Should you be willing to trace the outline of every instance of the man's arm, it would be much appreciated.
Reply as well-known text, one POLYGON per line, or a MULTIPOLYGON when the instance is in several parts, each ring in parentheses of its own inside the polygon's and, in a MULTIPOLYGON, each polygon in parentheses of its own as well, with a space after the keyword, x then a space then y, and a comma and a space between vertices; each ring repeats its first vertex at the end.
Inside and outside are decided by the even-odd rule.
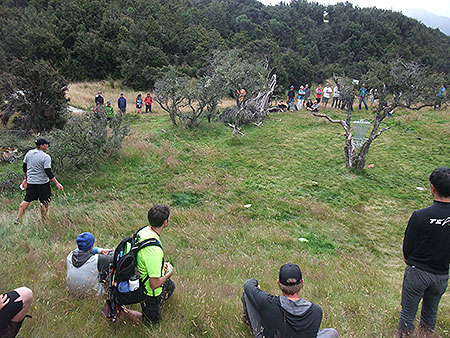
POLYGON ((259 288, 258 282, 255 278, 247 280, 244 284, 244 292, 248 299, 254 304, 257 309, 259 309, 261 304, 265 300, 266 300, 268 296, 271 296, 269 294, 263 291, 259 288))
POLYGON ((170 263, 166 263, 164 267, 168 266, 167 267, 167 272, 161 277, 161 267, 163 260, 163 251, 156 247, 148 247, 141 249, 138 255, 141 255, 143 264, 145 265, 145 268, 149 278, 149 284, 151 289, 154 290, 159 287, 163 285, 173 274, 173 268, 170 263))
POLYGON ((57 186, 58 190, 63 190, 63 187, 58 181, 54 175, 51 170, 51 168, 46 168, 44 170, 48 178, 57 186))
POLYGON ((150 287, 154 290, 159 287, 161 286, 172 276, 173 272, 173 268, 170 264, 170 269, 164 276, 157 278, 150 277, 149 280, 150 287))
POLYGON ((403 243, 403 254, 405 262, 406 262, 408 258, 413 251, 414 250, 419 233, 419 224, 417 218, 416 212, 414 212, 410 218, 407 227, 405 231, 403 243))

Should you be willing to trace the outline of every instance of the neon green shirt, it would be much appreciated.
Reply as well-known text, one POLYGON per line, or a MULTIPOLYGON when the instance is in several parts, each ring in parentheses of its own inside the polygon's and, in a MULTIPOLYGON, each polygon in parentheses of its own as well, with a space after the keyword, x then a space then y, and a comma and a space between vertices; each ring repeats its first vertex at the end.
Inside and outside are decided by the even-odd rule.
POLYGON ((108 106, 108 105, 104 107, 104 110, 107 118, 114 118, 114 110, 112 106, 108 106))
MULTIPOLYGON (((163 276, 163 272, 162 270, 164 258, 163 250, 157 246, 148 246, 138 251, 137 256, 137 266, 139 271, 141 275, 141 279, 144 280, 147 276, 150 278, 158 278, 163 276)), ((139 242, 150 238, 154 238, 161 242, 159 235, 152 230, 148 225, 138 233, 139 238, 139 242)), ((149 280, 147 280, 145 284, 145 292, 147 295, 155 297, 160 295, 162 291, 162 286, 157 288, 154 290, 151 289, 149 280)))

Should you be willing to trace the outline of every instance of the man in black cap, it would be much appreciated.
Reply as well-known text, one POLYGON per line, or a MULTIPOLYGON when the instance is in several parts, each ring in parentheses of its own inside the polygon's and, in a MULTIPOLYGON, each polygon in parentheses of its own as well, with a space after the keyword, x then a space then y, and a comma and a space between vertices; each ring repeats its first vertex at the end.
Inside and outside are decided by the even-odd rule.
POLYGON ((26 194, 23 202, 21 202, 15 224, 17 224, 21 217, 28 207, 30 202, 39 199, 41 206, 41 217, 43 221, 45 218, 51 198, 51 194, 50 181, 54 182, 58 189, 59 190, 63 190, 63 186, 58 181, 51 170, 51 157, 46 152, 51 143, 43 138, 38 138, 35 143, 37 148, 29 151, 28 151, 23 160, 23 170, 25 174, 26 190, 26 194))
POLYGON ((338 338, 338 332, 334 329, 325 329, 319 330, 322 319, 322 311, 320 306, 299 297, 299 292, 303 285, 302 272, 297 264, 287 263, 280 268, 279 274, 279 278, 277 282, 283 294, 282 296, 275 296, 260 290, 256 279, 250 279, 245 282, 244 286, 243 301, 244 313, 249 323, 255 337, 292 337, 313 338, 317 337, 324 338, 338 338))

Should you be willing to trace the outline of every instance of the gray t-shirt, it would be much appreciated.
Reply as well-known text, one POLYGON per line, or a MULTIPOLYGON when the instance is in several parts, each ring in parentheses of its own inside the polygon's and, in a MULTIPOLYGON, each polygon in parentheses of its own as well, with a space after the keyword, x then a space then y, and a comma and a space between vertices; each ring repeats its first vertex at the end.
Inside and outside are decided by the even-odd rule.
POLYGON ((28 151, 24 158, 23 162, 27 164, 27 183, 32 184, 44 184, 50 181, 45 172, 44 169, 51 168, 51 157, 43 151, 36 149, 28 151))

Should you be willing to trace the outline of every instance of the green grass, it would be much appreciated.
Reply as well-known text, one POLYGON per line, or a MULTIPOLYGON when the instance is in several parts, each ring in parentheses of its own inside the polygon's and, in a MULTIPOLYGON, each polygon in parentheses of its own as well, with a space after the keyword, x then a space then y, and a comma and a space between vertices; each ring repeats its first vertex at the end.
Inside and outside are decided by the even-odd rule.
MULTIPOLYGON (((61 173, 58 178, 65 187, 64 193, 55 192, 48 221, 40 224, 38 204, 34 202, 18 226, 12 224, 23 193, 0 197, 1 268, 0 290, 6 291, 23 284, 33 289, 35 298, 31 311, 34 319, 25 321, 21 334, 28 337, 120 337, 251 337, 243 322, 240 298, 244 281, 254 276, 266 292, 277 293, 276 279, 279 267, 288 261, 298 263, 304 272, 305 286, 301 296, 320 305, 324 312, 322 327, 335 327, 343 337, 393 337, 398 320, 403 269, 401 246, 406 223, 413 210, 430 204, 432 199, 428 189, 428 175, 436 166, 449 165, 450 112, 430 111, 400 112, 385 122, 393 127, 372 144, 367 163, 376 165, 361 172, 344 168, 343 129, 303 112, 272 114, 261 129, 254 127, 244 128, 245 137, 232 138, 230 129, 218 123, 202 125, 200 129, 171 128, 167 115, 127 116, 132 131, 118 157, 104 160, 95 173, 87 176, 72 172, 61 173), (163 309, 163 321, 159 326, 146 327, 122 321, 113 325, 101 317, 103 297, 76 298, 65 291, 66 255, 76 246, 75 238, 81 231, 93 232, 98 246, 114 248, 122 238, 146 223, 146 212, 155 203, 166 203, 172 206, 171 222, 162 237, 166 257, 175 267, 176 292, 163 309), (308 238, 308 242, 298 241, 300 237, 308 238)), ((436 332, 443 337, 450 336, 450 299, 447 293, 441 301, 436 332)), ((355 111, 355 118, 372 119, 370 113, 355 111)), ((333 112, 334 117, 343 117, 341 112, 333 112)), ((9 165, 1 164, 0 171, 6 170, 9 165)), ((14 170, 21 171, 18 163, 14 170)))

